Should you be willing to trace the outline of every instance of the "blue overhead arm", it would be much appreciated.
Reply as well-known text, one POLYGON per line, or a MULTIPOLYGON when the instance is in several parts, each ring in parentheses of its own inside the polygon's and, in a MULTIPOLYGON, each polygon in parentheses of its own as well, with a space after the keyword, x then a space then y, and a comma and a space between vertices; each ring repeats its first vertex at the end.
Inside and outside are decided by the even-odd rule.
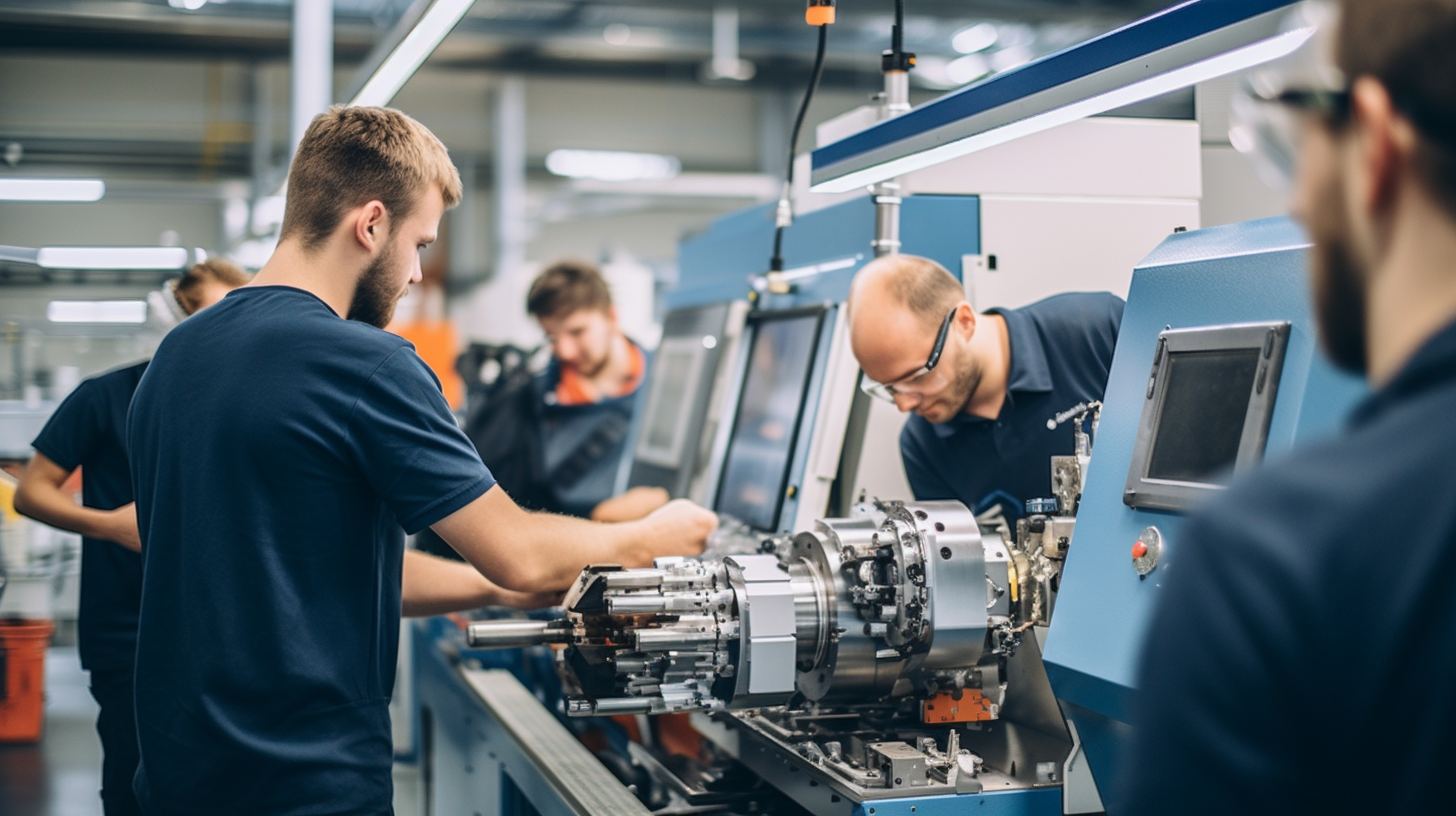
POLYGON ((816 191, 835 192, 850 190, 1078 118, 1102 112, 1146 98, 1263 62, 1293 50, 1309 33, 1279 36, 1284 10, 1298 0, 1190 0, 1109 33, 967 87, 812 152, 812 182, 816 191))

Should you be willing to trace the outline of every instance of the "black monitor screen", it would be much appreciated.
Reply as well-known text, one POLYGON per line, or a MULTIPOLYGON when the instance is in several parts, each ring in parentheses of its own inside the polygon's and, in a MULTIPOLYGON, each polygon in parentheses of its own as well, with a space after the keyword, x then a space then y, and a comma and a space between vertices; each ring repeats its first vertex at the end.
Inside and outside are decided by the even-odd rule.
POLYGON ((774 532, 787 483, 794 444, 803 410, 823 312, 818 312, 757 321, 737 413, 725 459, 716 510, 759 530, 774 532))
POLYGON ((1157 427, 1147 474, 1147 478, 1189 482, 1225 483, 1237 460, 1260 356, 1259 348, 1239 348, 1210 351, 1189 351, 1168 354, 1165 390, 1157 421, 1157 427))

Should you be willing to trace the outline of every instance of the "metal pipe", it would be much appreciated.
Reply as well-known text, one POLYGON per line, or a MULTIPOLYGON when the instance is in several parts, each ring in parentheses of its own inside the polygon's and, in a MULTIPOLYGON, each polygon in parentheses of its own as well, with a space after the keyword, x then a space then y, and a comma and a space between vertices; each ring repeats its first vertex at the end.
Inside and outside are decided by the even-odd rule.
POLYGON ((333 0, 294 0, 293 9, 291 122, 289 155, 292 156, 313 118, 327 109, 332 101, 333 39, 333 0))
POLYGON ((567 621, 499 620, 473 623, 467 627, 467 642, 470 647, 489 649, 510 648, 557 643, 570 643, 572 630, 563 625, 567 621))
POLYGON ((526 109, 524 80, 520 76, 510 75, 501 78, 495 88, 494 169, 494 185, 495 261, 493 274, 497 276, 520 274, 525 264, 528 235, 526 216, 526 109))

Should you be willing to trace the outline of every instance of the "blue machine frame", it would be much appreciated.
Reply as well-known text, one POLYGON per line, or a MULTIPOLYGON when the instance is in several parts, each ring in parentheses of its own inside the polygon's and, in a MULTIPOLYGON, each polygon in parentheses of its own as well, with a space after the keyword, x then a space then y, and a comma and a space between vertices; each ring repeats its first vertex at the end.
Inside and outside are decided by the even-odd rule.
POLYGON ((1184 520, 1180 514, 1127 507, 1122 500, 1159 333, 1165 329, 1278 320, 1292 322, 1282 375, 1267 438, 1265 458, 1276 458, 1301 441, 1332 432, 1352 405, 1366 392, 1363 382, 1335 371, 1318 352, 1315 326, 1309 308, 1305 274, 1307 239, 1289 219, 1277 218, 1170 236, 1135 271, 1110 374, 1100 427, 1045 652, 1045 662, 1054 689, 1080 734, 1093 774, 1104 791, 1108 791, 1128 728, 1128 715, 1142 643, 1166 570, 1176 563, 1178 538, 1184 520), (1143 580, 1134 569, 1129 550, 1149 524, 1162 532, 1164 549, 1158 567, 1143 580))

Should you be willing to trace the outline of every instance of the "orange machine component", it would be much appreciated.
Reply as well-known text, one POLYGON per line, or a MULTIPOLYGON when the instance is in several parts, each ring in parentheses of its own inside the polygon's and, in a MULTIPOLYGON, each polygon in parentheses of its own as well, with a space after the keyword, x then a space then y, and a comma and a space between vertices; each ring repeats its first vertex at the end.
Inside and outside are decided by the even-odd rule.
POLYGON ((812 26, 821 26, 835 23, 835 11, 834 0, 810 0, 806 12, 806 22, 812 26))
POLYGON ((992 703, 984 697, 980 691, 975 689, 965 689, 951 692, 942 692, 924 701, 922 705, 922 721, 928 724, 989 721, 997 718, 992 709, 992 703))

